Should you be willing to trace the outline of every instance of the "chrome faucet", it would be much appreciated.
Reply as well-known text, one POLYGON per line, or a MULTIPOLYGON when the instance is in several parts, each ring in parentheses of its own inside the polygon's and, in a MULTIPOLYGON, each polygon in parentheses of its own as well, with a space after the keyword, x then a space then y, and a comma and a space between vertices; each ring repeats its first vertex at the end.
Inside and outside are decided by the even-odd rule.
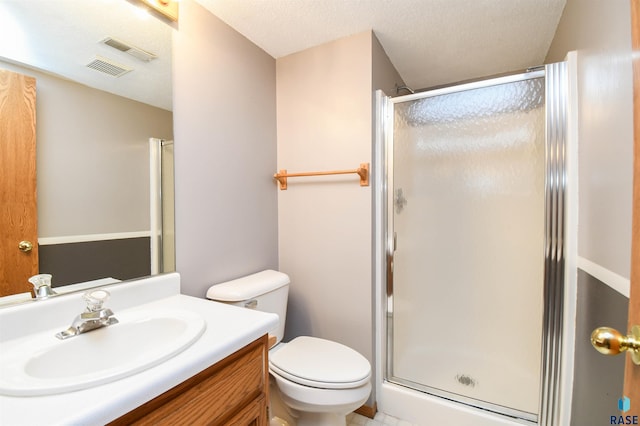
POLYGON ((35 300, 41 300, 46 299, 52 296, 58 294, 52 290, 51 281, 52 275, 48 274, 40 274, 30 277, 28 281, 34 286, 35 300))
POLYGON ((56 338, 64 339, 78 335, 89 331, 118 323, 111 309, 103 308, 104 302, 108 299, 110 295, 108 291, 101 289, 94 289, 84 293, 83 298, 87 304, 86 310, 76 317, 73 321, 72 325, 67 329, 56 334, 56 338))

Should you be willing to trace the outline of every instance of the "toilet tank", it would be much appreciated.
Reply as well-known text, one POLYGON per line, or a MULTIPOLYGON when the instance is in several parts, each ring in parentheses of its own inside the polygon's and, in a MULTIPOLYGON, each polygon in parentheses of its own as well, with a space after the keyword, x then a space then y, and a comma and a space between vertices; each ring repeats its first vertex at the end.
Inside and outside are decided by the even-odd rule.
POLYGON ((266 270, 257 273, 211 286, 207 292, 206 297, 211 300, 266 312, 278 314, 279 318, 278 326, 274 330, 270 330, 268 334, 276 336, 276 342, 279 343, 283 339, 285 325, 288 294, 290 280, 287 274, 272 270, 266 270))

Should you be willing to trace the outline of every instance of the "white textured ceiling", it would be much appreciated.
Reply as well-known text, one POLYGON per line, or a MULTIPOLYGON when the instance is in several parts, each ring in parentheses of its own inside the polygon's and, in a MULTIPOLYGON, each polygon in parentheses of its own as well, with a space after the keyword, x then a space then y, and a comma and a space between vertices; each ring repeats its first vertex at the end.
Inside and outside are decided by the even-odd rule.
MULTIPOLYGON (((275 58, 367 30, 373 30, 407 85, 419 89, 521 69, 541 64, 552 40, 566 0, 195 0, 275 58)), ((127 0, 0 0, 0 58, 31 65, 81 83, 167 109, 171 109, 171 28, 157 19, 135 13, 132 5, 127 0), (158 59, 145 63, 98 42, 108 36, 115 37, 158 55, 158 59), (84 66, 97 54, 132 67, 134 71, 118 78, 105 75, 84 66)))
POLYGON ((372 29, 406 84, 415 89, 423 88, 522 69, 543 63, 559 22, 566 0, 196 0, 201 4, 275 58, 280 57, 339 38, 372 29))

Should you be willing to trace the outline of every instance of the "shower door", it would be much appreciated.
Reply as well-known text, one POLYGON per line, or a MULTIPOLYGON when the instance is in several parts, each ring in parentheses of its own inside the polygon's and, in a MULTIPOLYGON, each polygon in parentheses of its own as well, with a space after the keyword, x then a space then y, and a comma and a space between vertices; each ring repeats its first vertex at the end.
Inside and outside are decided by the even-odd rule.
POLYGON ((549 344, 544 338, 548 327, 558 327, 558 317, 552 325, 548 320, 558 313, 548 311, 549 284, 556 289, 561 283, 544 284, 553 269, 547 258, 549 218, 547 212, 551 205, 549 164, 552 151, 548 142, 545 70, 393 98, 387 116, 392 123, 392 136, 387 138, 387 175, 389 268, 387 281, 387 380, 448 399, 530 421, 539 420, 545 376, 558 367, 547 359, 549 344))

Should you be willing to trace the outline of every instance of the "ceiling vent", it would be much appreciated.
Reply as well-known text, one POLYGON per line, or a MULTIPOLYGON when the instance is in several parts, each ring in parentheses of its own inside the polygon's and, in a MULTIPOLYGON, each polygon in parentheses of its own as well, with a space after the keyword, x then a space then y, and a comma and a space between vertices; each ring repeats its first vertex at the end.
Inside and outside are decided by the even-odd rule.
POLYGON ((103 43, 122 52, 126 53, 142 61, 147 62, 157 58, 157 55, 153 54, 142 49, 132 45, 111 37, 108 37, 100 42, 103 43))
POLYGON ((124 65, 115 62, 106 58, 97 55, 93 61, 86 65, 87 67, 101 72, 115 77, 119 77, 133 70, 132 69, 124 65))

